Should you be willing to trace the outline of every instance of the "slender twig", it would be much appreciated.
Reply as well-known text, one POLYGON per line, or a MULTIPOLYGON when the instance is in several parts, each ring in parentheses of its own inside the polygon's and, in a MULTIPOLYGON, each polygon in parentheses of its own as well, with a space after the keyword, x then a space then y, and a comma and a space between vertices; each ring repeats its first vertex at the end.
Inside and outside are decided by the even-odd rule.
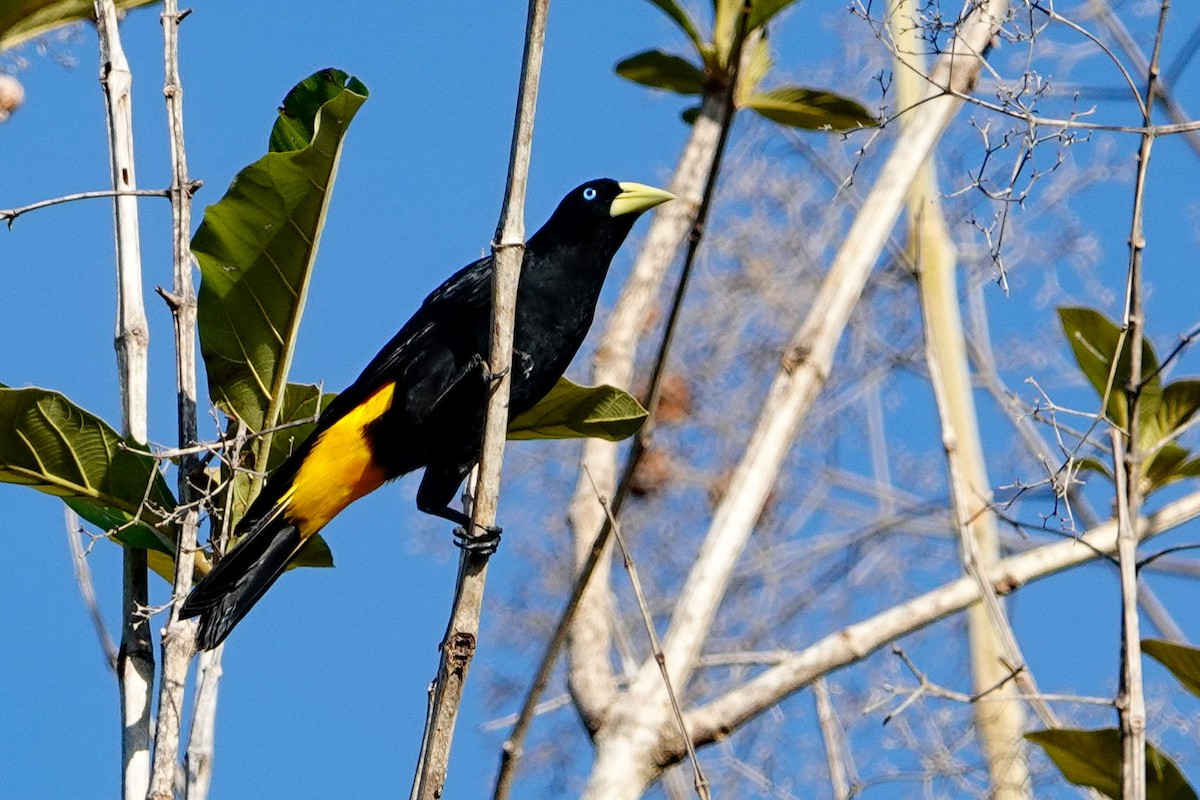
MULTIPOLYGON (((173 273, 172 304, 176 353, 178 446, 185 449, 197 442, 196 310, 192 254, 190 249, 191 207, 183 122, 183 90, 179 74, 178 34, 181 17, 177 0, 165 0, 160 20, 164 31, 164 84, 172 158, 171 205, 172 209, 173 273)), ((199 513, 193 475, 199 464, 195 454, 181 455, 178 467, 178 492, 181 514, 178 522, 172 599, 167 623, 161 635, 162 665, 150 800, 173 800, 175 793, 187 672, 195 647, 195 621, 179 620, 178 612, 192 585, 199 513)))
MULTIPOLYGON (((733 101, 745 38, 745 14, 739 18, 738 33, 733 46, 730 80, 720 99, 718 115, 720 120, 697 208, 688 230, 688 249, 653 366, 647 394, 648 417, 626 458, 613 498, 599 524, 586 527, 576 524, 576 529, 598 529, 587 551, 572 587, 572 591, 544 651, 534 678, 512 731, 502 746, 501 761, 493 796, 497 800, 507 799, 522 755, 524 741, 554 665, 570 630, 585 593, 593 587, 592 578, 606 550, 612 529, 611 519, 619 516, 639 461, 645 451, 653 425, 663 375, 679 313, 715 191, 720 165, 735 114, 733 101)), ((607 448, 607 442, 588 442, 581 465, 589 483, 601 494, 589 466, 591 447, 607 448)), ((656 251, 665 253, 668 262, 679 242, 678 237, 670 248, 658 244, 656 251)), ((672 191, 682 198, 691 194, 677 186, 682 180, 672 182, 672 191)), ((635 349, 629 345, 627 352, 631 367, 635 349)), ((572 508, 572 521, 579 520, 579 508, 572 508)), ((688 155, 686 151, 679 168, 682 174, 688 155)), ((602 382, 620 383, 606 376, 602 382)), ((636 317, 636 314, 626 314, 622 317, 636 317)), ((706 98, 706 105, 711 105, 711 98, 706 98)), ((653 229, 647 240, 655 236, 653 229)))
POLYGON ((1145 798, 1146 783, 1145 760, 1145 705, 1142 683, 1140 641, 1137 596, 1136 550, 1138 538, 1129 499, 1137 500, 1137 489, 1131 490, 1128 485, 1127 466, 1133 460, 1126 454, 1121 431, 1114 429, 1111 433, 1113 443, 1118 527, 1117 550, 1121 570, 1122 636, 1120 683, 1117 705, 1120 720, 1122 747, 1122 797, 1145 798))
POLYGON ((82 527, 79 517, 70 507, 64 505, 65 527, 77 584, 94 627, 108 668, 115 674, 117 665, 117 649, 107 628, 96 597, 90 566, 87 561, 87 554, 82 544, 82 527))
MULTIPOLYGON (((1137 583, 1137 526, 1143 504, 1142 469, 1146 454, 1142 450, 1139 410, 1143 378, 1142 352, 1145 330, 1142 265, 1145 242, 1143 221, 1145 186, 1154 135, 1142 135, 1137 157, 1137 169, 1134 184, 1124 322, 1129 341, 1129 374, 1125 392, 1127 400, 1127 431, 1112 430, 1112 437, 1118 520, 1118 556, 1121 576, 1122 632, 1121 663, 1118 706, 1122 746, 1122 796, 1131 800, 1144 799, 1146 790, 1145 737, 1146 713, 1142 682, 1137 583)), ((1160 57, 1170 0, 1161 0, 1157 31, 1147 72, 1143 121, 1147 127, 1151 124, 1158 84, 1160 57)))
MULTIPOLYGON (((223 674, 222 659, 225 642, 214 649, 201 652, 198 662, 195 693, 185 761, 186 781, 186 800, 207 800, 212 776, 215 747, 216 714, 218 705, 220 681, 223 674)), ((230 479, 225 490, 223 505, 215 515, 214 533, 210 533, 215 554, 226 552, 233 528, 233 505, 235 493, 230 479)), ((236 433, 231 439, 227 457, 229 464, 236 465, 242 461, 242 451, 248 440, 248 429, 245 422, 238 420, 236 433)))
MULTIPOLYGON (((116 345, 122 404, 122 433, 138 442, 147 442, 147 373, 149 333, 143 302, 137 200, 128 193, 136 190, 131 99, 131 73, 119 37, 117 14, 114 0, 95 0, 94 9, 100 47, 100 78, 105 98, 112 186, 120 195, 114 198, 114 220, 118 277, 118 310, 116 345)), ((150 772, 150 718, 154 665, 149 620, 144 612, 148 604, 148 579, 146 551, 132 547, 124 547, 123 624, 118 666, 121 701, 122 761, 122 792, 125 800, 143 800, 148 792, 150 772)))
MULTIPOLYGON (((489 399, 479 467, 479 481, 472 499, 472 526, 484 529, 494 527, 507 422, 517 282, 524 253, 524 202, 532 145, 532 138, 549 0, 529 0, 524 51, 505 197, 493 246, 492 329, 488 369, 501 377, 493 386, 489 399)), ((417 798, 425 800, 442 797, 446 778, 453 733, 465 680, 476 647, 488 561, 486 555, 464 549, 460 562, 460 571, 451 618, 441 649, 442 653, 431 708, 431 735, 420 762, 415 781, 417 798)))
POLYGON ((36 202, 25 206, 5 209, 0 209, 0 221, 6 221, 10 230, 16 218, 26 213, 64 203, 87 199, 127 197, 170 197, 172 190, 138 190, 106 190, 75 193, 36 202))
POLYGON ((834 709, 826 680, 822 677, 814 681, 812 685, 819 728, 821 733, 832 787, 834 800, 848 800, 851 796, 851 788, 845 754, 846 746, 844 730, 834 709))
POLYGON ((614 539, 622 553, 623 559, 650 642, 653 657, 658 665, 662 679, 679 731, 693 768, 694 787, 699 797, 706 800, 710 797, 709 783, 702 771, 692 739, 687 729, 661 646, 637 571, 635 562, 622 534, 620 526, 612 511, 608 499, 601 494, 593 482, 597 501, 603 508, 614 539))

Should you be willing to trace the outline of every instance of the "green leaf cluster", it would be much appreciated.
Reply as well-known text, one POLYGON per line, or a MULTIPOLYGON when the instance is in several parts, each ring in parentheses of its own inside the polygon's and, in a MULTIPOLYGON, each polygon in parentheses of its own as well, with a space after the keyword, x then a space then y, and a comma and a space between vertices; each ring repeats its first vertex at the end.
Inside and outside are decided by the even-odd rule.
MULTIPOLYGON (((616 73, 626 79, 643 85, 684 95, 709 96, 724 92, 732 78, 731 61, 743 0, 712 0, 711 36, 707 39, 702 35, 700 27, 676 0, 649 0, 673 21, 685 35, 693 48, 689 58, 656 49, 644 51, 620 61, 615 68, 616 73)), ((788 85, 762 90, 761 85, 773 64, 765 32, 766 25, 778 14, 797 0, 753 0, 745 27, 748 33, 762 31, 739 77, 736 98, 738 107, 747 108, 778 124, 802 129, 842 131, 877 125, 877 120, 860 103, 831 91, 788 85)), ((681 113, 684 121, 691 125, 699 114, 700 106, 693 106, 681 113)))
MULTIPOLYGON (((1178 436, 1200 409, 1200 380, 1183 379, 1164 384, 1157 355, 1148 340, 1143 339, 1141 360, 1143 380, 1138 388, 1138 448, 1143 455, 1141 480, 1143 491, 1148 494, 1178 480, 1200 476, 1200 460, 1177 442, 1178 436)), ((1103 403, 1103 415, 1116 427, 1127 430, 1132 396, 1129 388, 1131 344, 1119 326, 1097 310, 1080 307, 1064 307, 1058 309, 1061 324, 1078 366, 1103 403)), ((1082 461, 1083 467, 1112 476, 1110 467, 1097 459, 1089 457, 1082 461)))

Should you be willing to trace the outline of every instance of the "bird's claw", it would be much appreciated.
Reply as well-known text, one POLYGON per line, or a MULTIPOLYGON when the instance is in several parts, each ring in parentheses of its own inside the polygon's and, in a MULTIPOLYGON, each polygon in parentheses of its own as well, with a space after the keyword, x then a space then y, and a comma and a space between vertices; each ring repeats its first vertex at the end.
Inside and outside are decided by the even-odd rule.
POLYGON ((484 356, 480 354, 476 354, 472 356, 471 361, 474 367, 478 369, 481 376, 486 383, 494 383, 502 378, 509 373, 510 367, 497 371, 492 371, 489 367, 488 363, 484 356))
POLYGON ((455 546, 474 554, 489 556, 496 552, 501 538, 502 528, 497 526, 478 527, 479 533, 468 533, 465 527, 457 527, 453 532, 455 546))

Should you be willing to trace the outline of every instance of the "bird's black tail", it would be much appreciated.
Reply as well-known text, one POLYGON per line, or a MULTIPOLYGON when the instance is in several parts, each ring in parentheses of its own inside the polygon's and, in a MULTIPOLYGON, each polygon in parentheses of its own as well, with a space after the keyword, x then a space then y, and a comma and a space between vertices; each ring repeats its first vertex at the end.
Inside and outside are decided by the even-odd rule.
POLYGON ((196 587, 185 601, 180 612, 180 618, 200 617, 196 646, 203 650, 212 649, 221 643, 294 559, 305 542, 298 527, 277 509, 254 525, 196 587))

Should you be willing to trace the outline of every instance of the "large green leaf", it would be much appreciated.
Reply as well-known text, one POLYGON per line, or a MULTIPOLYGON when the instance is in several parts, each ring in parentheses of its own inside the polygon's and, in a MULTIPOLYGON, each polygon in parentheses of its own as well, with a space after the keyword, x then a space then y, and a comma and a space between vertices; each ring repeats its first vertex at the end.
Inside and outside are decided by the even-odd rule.
POLYGON ((191 243, 203 274, 198 300, 198 326, 212 400, 224 411, 244 421, 253 432, 272 426, 286 385, 286 378, 347 126, 366 99, 368 90, 361 82, 337 70, 326 69, 299 83, 287 96, 271 134, 269 154, 239 172, 223 198, 208 209, 191 243))
POLYGON ((657 50, 648 50, 630 57, 618 63, 615 68, 618 75, 632 81, 648 86, 687 95, 699 94, 703 92, 704 74, 702 70, 683 58, 657 50))
POLYGON ((1200 696, 1200 650, 1187 646, 1161 640, 1143 640, 1141 644, 1143 652, 1150 656, 1166 667, 1187 690, 1195 695, 1200 696))
POLYGON ((793 127, 811 130, 831 129, 839 132, 877 125, 877 121, 863 106, 851 99, 833 92, 793 86, 786 86, 755 93, 744 99, 742 105, 777 123, 793 127))
POLYGON ((61 394, 40 388, 0 388, 0 481, 25 485, 61 498, 82 517, 105 531, 121 528, 114 536, 124 544, 173 554, 173 539, 164 520, 177 504, 153 457, 144 453, 144 446, 127 441, 99 418, 78 407, 61 394))
MULTIPOLYGON (((94 19, 94 0, 0 0, 0 51, 7 50, 33 38, 41 36, 57 28, 80 21, 94 19)), ((150 4, 156 0, 117 0, 116 6, 122 10, 150 4)))
MULTIPOLYGON (((1040 731, 1026 734, 1026 738, 1042 747, 1066 779, 1072 783, 1091 787, 1112 798, 1121 797, 1121 762, 1122 754, 1120 731, 1116 729, 1084 730, 1057 729, 1040 731)), ((1147 741, 1146 748, 1146 800, 1196 800, 1197 795, 1173 761, 1147 741)))
POLYGON ((549 394, 530 410, 510 421, 506 438, 515 440, 581 438, 598 438, 610 441, 620 441, 636 433, 643 424, 648 413, 635 398, 623 391, 610 386, 583 387, 561 377, 549 394))
MULTIPOLYGON (((1098 310, 1081 307, 1060 307, 1058 311, 1062 326, 1078 365, 1097 393, 1103 398, 1121 338, 1121 329, 1098 310)), ((1124 341, 1105 409, 1106 416, 1121 429, 1127 427, 1128 405, 1124 389, 1130 378, 1130 343, 1127 336, 1124 341)), ((1142 356, 1142 374, 1154 376, 1145 382, 1141 393, 1139 418, 1145 421, 1156 415, 1159 397, 1163 394, 1161 380, 1157 373, 1158 363, 1152 346, 1147 339, 1143 339, 1142 356)))

